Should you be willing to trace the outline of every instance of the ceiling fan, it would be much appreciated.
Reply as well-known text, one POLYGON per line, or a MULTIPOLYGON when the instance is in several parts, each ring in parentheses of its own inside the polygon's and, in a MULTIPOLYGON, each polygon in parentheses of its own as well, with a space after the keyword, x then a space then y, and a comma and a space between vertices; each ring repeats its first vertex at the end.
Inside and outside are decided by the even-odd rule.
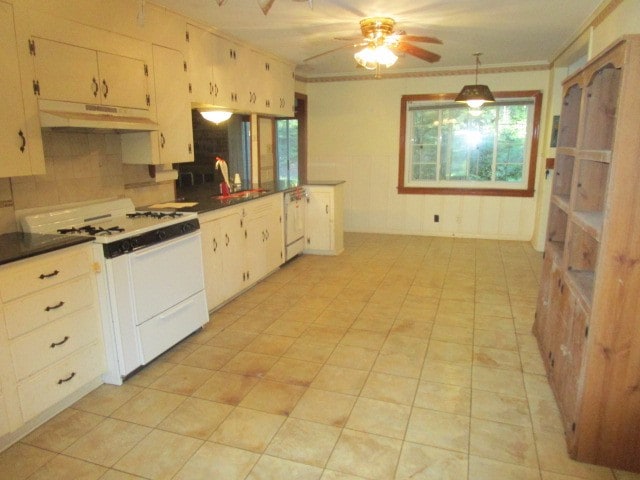
POLYGON ((442 41, 437 38, 428 36, 409 35, 402 31, 395 32, 395 19, 384 17, 372 17, 360 20, 360 26, 362 37, 346 37, 336 38, 336 40, 356 42, 317 54, 304 60, 306 62, 327 54, 346 48, 363 46, 365 48, 354 55, 357 62, 366 68, 379 70, 380 65, 391 66, 397 58, 393 50, 410 55, 431 63, 437 62, 442 56, 417 46, 410 42, 442 44, 442 41))
MULTIPOLYGON (((265 15, 267 15, 269 11, 275 0, 257 0, 257 2, 260 7, 265 15)), ((313 7, 313 0, 292 0, 298 2, 307 2, 312 9, 313 7)), ((221 6, 228 0, 216 0, 217 4, 221 6)))

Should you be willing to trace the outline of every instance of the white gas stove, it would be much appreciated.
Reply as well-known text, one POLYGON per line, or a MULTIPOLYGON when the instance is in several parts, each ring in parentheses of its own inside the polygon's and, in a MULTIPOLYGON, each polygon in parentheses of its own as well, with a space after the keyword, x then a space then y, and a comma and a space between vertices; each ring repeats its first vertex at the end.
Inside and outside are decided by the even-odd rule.
POLYGON ((103 380, 108 383, 119 384, 129 375, 208 322, 208 312, 204 291, 204 281, 199 224, 196 212, 174 212, 136 211, 131 200, 125 198, 78 206, 29 215, 21 219, 24 232, 87 235, 94 237, 94 258, 101 266, 97 281, 100 298, 108 369, 103 380))

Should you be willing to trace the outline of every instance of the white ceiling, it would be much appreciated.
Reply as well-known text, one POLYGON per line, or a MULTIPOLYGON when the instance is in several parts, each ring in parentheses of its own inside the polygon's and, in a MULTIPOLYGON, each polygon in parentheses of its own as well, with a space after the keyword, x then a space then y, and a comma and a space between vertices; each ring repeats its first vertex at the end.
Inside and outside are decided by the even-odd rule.
POLYGON ((268 14, 264 15, 256 0, 228 0, 221 6, 214 0, 149 0, 155 3, 214 27, 262 50, 266 50, 295 63, 297 73, 306 77, 347 74, 363 74, 363 69, 357 69, 352 55, 355 49, 350 46, 307 62, 304 59, 349 43, 334 38, 360 36, 359 21, 368 16, 388 16, 396 19, 396 30, 404 30, 407 34, 435 36, 443 41, 443 45, 416 44, 442 55, 442 59, 437 63, 431 64, 410 56, 402 56, 392 70, 443 69, 472 66, 474 62, 473 52, 482 52, 482 65, 548 64, 578 34, 604 0, 311 0, 276 0, 268 14))

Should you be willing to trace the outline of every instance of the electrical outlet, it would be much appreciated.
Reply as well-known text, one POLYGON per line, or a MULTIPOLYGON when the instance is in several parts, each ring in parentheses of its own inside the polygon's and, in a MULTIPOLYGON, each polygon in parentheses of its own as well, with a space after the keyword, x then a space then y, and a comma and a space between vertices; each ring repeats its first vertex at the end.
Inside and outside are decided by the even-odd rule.
POLYGON ((437 214, 435 215, 434 216, 434 222, 437 223, 439 222, 439 215, 437 214))

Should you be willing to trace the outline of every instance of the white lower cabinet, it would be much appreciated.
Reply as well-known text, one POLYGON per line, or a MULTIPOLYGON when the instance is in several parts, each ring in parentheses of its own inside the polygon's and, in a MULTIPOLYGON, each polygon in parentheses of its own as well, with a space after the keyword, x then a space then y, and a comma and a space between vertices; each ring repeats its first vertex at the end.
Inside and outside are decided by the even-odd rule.
POLYGON ((305 217, 305 244, 304 253, 331 255, 336 255, 342 252, 344 248, 343 239, 343 183, 321 185, 306 185, 307 197, 307 203, 305 217))
POLYGON ((105 369, 104 352, 91 245, 87 243, 11 263, 0 267, 0 436, 0 448, 9 441, 4 436, 16 439, 73 402, 80 395, 100 384, 100 378, 105 369))
POLYGON ((275 194, 263 198, 228 207, 201 215, 200 218, 207 303, 210 310, 214 309, 255 283, 282 264, 284 260, 284 246, 282 226, 282 194, 275 194))

